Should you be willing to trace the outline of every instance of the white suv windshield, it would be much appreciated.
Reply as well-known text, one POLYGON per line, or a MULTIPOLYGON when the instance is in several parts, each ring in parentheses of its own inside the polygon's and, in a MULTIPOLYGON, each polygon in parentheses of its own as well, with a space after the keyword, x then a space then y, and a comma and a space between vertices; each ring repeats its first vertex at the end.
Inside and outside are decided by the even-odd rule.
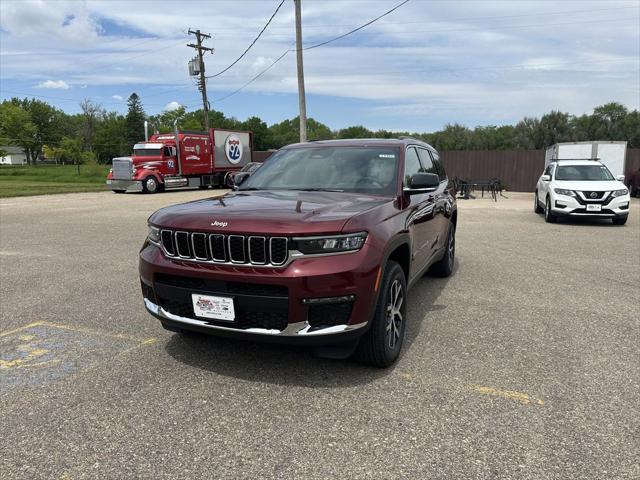
POLYGON ((333 147, 324 146, 281 150, 268 159, 257 171, 242 184, 239 190, 308 190, 353 192, 387 196, 395 195, 397 188, 397 174, 399 149, 388 147, 333 147))
POLYGON ((576 181, 600 181, 615 180, 606 166, 600 165, 566 165, 557 167, 555 180, 576 181))

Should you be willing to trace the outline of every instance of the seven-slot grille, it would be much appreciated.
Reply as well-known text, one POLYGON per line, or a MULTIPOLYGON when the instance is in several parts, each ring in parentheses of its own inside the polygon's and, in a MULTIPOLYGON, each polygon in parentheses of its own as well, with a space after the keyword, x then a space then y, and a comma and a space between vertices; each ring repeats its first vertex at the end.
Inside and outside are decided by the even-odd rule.
POLYGON ((270 265, 279 266, 285 264, 288 258, 288 240, 284 237, 272 237, 258 236, 210 234, 195 232, 161 230, 161 242, 164 252, 171 257, 218 263, 261 265, 270 265))

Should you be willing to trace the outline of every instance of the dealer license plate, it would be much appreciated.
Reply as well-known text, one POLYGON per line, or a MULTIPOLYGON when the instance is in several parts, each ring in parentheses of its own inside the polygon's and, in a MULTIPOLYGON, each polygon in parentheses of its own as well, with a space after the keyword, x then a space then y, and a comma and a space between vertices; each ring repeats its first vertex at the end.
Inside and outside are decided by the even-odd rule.
POLYGON ((192 294, 192 301, 195 315, 199 317, 225 321, 234 321, 235 319, 234 303, 232 298, 196 294, 192 294))
POLYGON ((598 205, 592 204, 586 206, 587 211, 601 212, 601 205, 598 205))

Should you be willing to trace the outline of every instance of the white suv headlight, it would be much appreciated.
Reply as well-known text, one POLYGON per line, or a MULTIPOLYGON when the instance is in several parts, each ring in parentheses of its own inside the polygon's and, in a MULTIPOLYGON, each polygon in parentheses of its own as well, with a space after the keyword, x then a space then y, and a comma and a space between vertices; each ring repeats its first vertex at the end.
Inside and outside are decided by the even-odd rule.
POLYGON ((630 190, 626 189, 619 189, 621 190, 617 190, 613 191, 611 195, 613 198, 623 196, 628 194, 630 190))
POLYGON ((557 188, 554 189, 554 190, 556 194, 574 197, 576 196, 575 192, 569 190, 557 188))

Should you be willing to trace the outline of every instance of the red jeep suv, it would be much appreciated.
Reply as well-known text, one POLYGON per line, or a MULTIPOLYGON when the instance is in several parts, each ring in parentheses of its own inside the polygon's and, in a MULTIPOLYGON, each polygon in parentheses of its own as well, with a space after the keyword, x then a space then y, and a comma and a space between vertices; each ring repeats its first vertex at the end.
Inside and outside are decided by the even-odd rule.
POLYGON ((455 199, 436 149, 414 138, 319 141, 290 145, 273 154, 258 171, 226 195, 162 208, 149 217, 149 235, 141 251, 139 267, 145 306, 168 330, 180 332, 187 330, 218 335, 316 346, 327 355, 343 358, 353 354, 363 362, 382 367, 391 365, 400 353, 406 327, 407 290, 430 268, 435 275, 448 276, 453 271, 457 214, 455 199))

